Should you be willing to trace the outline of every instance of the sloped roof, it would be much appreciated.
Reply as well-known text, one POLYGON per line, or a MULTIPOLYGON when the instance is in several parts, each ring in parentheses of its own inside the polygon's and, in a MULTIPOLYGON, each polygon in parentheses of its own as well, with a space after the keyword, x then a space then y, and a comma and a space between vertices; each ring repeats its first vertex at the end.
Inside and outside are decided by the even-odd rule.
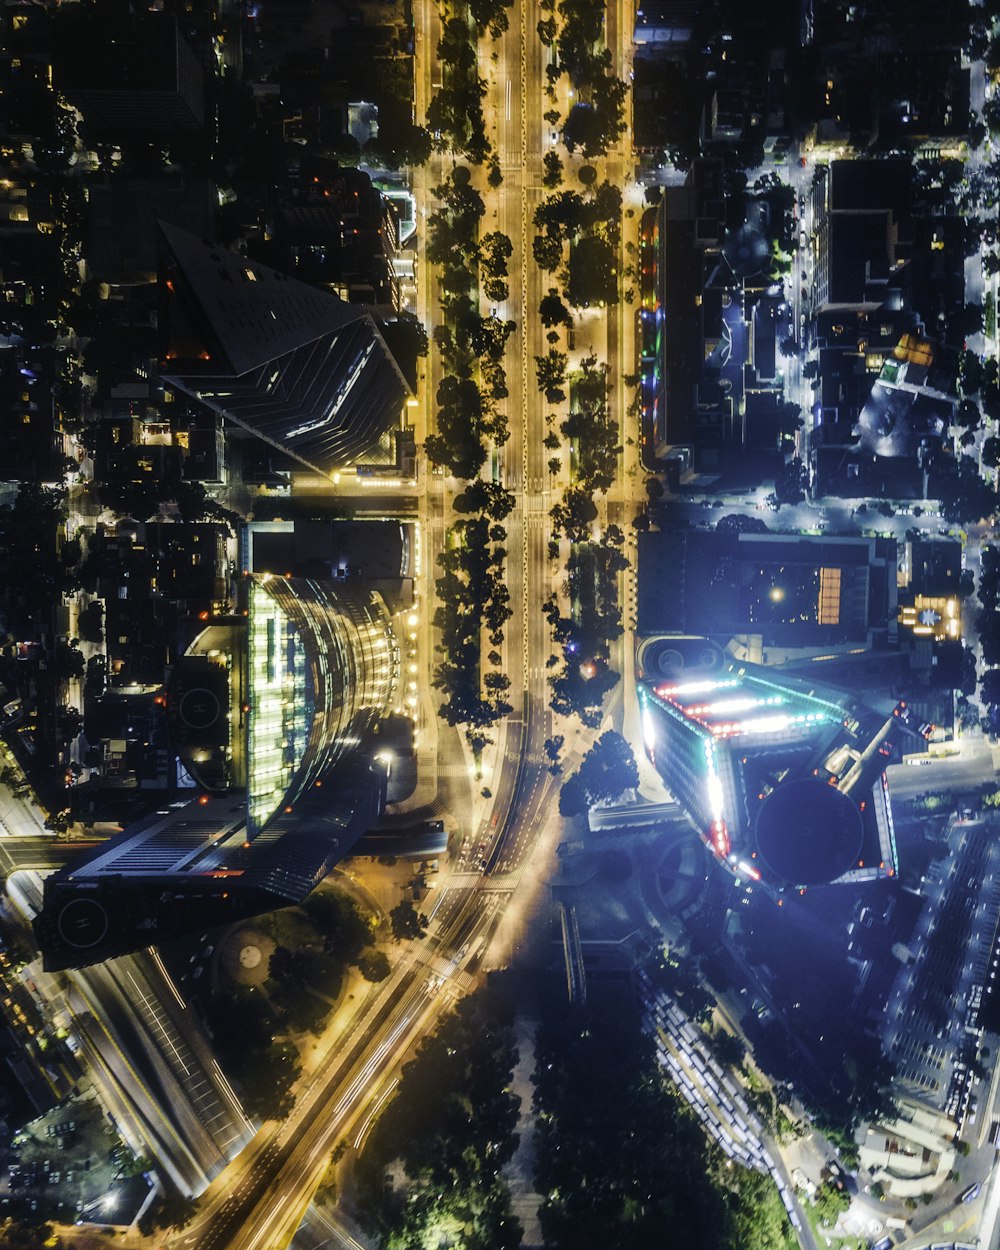
POLYGON ((239 376, 367 317, 365 311, 334 296, 162 221, 159 227, 186 282, 189 292, 210 324, 232 375, 239 376))

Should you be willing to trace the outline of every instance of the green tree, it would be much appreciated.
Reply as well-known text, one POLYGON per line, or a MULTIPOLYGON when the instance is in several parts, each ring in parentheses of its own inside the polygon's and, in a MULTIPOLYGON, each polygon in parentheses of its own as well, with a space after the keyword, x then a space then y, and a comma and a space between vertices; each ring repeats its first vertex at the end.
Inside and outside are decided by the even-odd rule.
POLYGON ((536 374, 538 389, 543 392, 548 402, 555 404, 562 402, 565 398, 565 392, 561 389, 565 383, 568 356, 551 347, 545 356, 535 356, 536 374))
POLYGON ((418 912, 411 901, 404 899, 390 911, 389 916, 394 938, 401 941, 419 939, 425 934, 428 924, 426 916, 418 912))
POLYGON ((156 1200, 145 1214, 139 1229, 147 1236, 158 1230, 183 1229, 191 1223, 197 1213, 198 1207, 195 1200, 187 1198, 173 1189, 156 1200))
POLYGON ((614 304, 618 302, 618 280, 615 263, 615 255, 609 243, 602 238, 592 236, 579 239, 571 249, 569 267, 569 280, 566 293, 570 304, 576 307, 587 307, 597 304, 614 304))
POLYGON ((981 678, 980 691, 980 698, 986 705, 1000 705, 1000 668, 991 668, 984 671, 981 678))
POLYGON ((833 1227, 840 1215, 846 1212, 850 1205, 850 1197, 845 1190, 838 1189, 834 1184, 827 1182, 818 1188, 813 1200, 813 1204, 821 1221, 829 1227, 833 1227))
POLYGON ((358 961, 358 967, 363 977, 370 982, 381 982, 389 977, 391 970, 390 962, 384 951, 372 950, 364 953, 358 961))
POLYGON ((639 783, 638 769, 631 746, 626 739, 614 731, 606 731, 583 758, 579 767, 578 774, 590 804, 603 800, 615 800, 628 790, 637 788, 639 783))
POLYGON ((507 10, 510 6, 510 0, 470 0, 469 11, 478 28, 481 36, 487 32, 495 39, 500 37, 508 28, 509 22, 507 10))
POLYGON ((550 272, 555 271, 562 262, 563 245, 560 239, 547 235, 535 235, 532 242, 532 251, 535 262, 543 271, 550 272))
POLYGON ((563 324, 572 326, 572 317, 555 288, 550 288, 542 298, 539 305, 539 312, 543 326, 549 327, 563 324))

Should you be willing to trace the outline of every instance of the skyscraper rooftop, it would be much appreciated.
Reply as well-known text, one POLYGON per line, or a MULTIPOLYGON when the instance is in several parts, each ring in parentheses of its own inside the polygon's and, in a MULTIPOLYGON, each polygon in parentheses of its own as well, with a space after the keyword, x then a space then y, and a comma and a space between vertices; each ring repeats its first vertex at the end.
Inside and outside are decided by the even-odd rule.
POLYGON ((394 433, 399 430, 408 386, 371 317, 359 307, 161 221, 160 228, 166 246, 160 281, 164 331, 162 375, 167 383, 218 412, 231 421, 321 473, 361 465, 395 463, 394 433))
POLYGON ((788 679, 775 679, 767 670, 731 663, 717 674, 649 680, 638 688, 646 751, 667 786, 688 813, 709 849, 732 874, 779 892, 835 882, 859 881, 894 875, 897 865, 885 767, 900 760, 902 742, 920 736, 902 703, 887 715, 863 706, 848 695, 788 679))

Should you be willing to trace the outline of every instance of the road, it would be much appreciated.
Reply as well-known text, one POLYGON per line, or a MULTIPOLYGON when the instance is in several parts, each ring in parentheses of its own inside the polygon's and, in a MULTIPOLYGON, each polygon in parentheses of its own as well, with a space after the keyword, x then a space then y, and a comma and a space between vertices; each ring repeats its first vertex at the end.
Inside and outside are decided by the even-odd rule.
MULTIPOLYGON (((302 1219, 334 1146, 372 1113, 413 1041, 432 1027, 453 994, 467 988, 493 933, 517 893, 534 888, 524 870, 539 833, 554 812, 557 783, 545 769, 543 743, 552 731, 545 680, 549 640, 540 608, 552 581, 546 552, 552 492, 544 458, 544 412, 535 385, 533 357, 547 350, 536 309, 542 292, 539 274, 528 260, 535 208, 541 198, 544 51, 534 32, 541 13, 536 0, 523 0, 510 11, 510 30, 495 44, 495 62, 485 45, 480 54, 481 71, 490 84, 485 104, 488 130, 505 179, 497 191, 484 191, 487 211, 484 229, 501 229, 512 241, 510 297, 500 313, 517 321, 506 350, 509 437, 499 459, 504 483, 517 503, 507 520, 508 582, 513 613, 505 634, 505 670, 512 681, 509 698, 516 711, 502 730, 499 764, 491 781, 494 805, 480 827, 472 830, 452 876, 440 884, 429 938, 407 950, 388 981, 370 991, 306 1081, 292 1116, 282 1125, 269 1124, 208 1191, 197 1221, 171 1244, 203 1250, 260 1250, 286 1244, 302 1219)), ((445 538, 456 482, 425 474, 418 502, 424 536, 424 572, 431 574, 445 538)), ((416 13, 417 111, 422 116, 431 93, 438 19, 433 5, 425 0, 416 13)), ((418 441, 434 425, 431 404, 439 379, 439 361, 430 355, 415 415, 418 441)), ((434 208, 430 193, 451 163, 436 155, 413 179, 422 216, 434 208)), ((437 306, 435 279, 422 258, 418 286, 421 318, 432 327, 437 306)), ((433 599, 426 594, 419 627, 425 656, 431 654, 433 599)), ((421 689, 421 728, 434 735, 434 703, 427 684, 421 689)), ((618 314, 615 344, 620 342, 623 313, 618 314)), ((624 158, 619 155, 616 173, 624 177, 624 158)))

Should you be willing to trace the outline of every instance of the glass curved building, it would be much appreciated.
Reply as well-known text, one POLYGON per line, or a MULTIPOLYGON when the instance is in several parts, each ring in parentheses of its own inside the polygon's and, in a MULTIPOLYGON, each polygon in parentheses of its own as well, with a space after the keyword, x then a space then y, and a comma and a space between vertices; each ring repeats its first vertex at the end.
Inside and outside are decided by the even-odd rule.
POLYGON ((248 714, 246 749, 249 833, 258 833, 281 806, 291 804, 369 733, 389 707, 399 670, 399 656, 387 610, 380 596, 304 579, 287 579, 262 574, 251 577, 246 669, 248 714))

